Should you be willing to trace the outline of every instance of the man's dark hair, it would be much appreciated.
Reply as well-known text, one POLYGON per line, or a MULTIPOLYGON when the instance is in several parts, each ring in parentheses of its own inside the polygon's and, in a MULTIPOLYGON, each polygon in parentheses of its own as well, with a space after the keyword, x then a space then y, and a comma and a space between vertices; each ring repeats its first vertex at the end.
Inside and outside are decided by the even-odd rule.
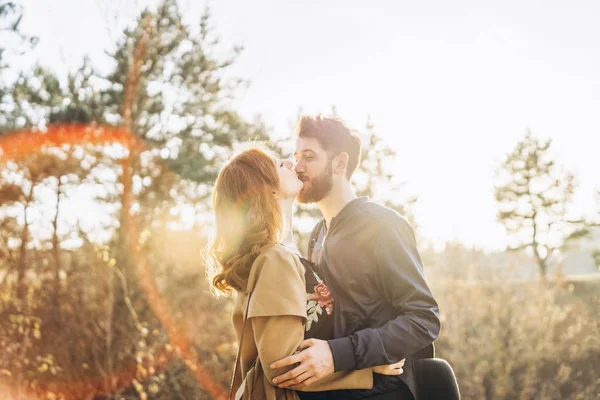
POLYGON ((360 162, 361 152, 361 142, 360 138, 356 132, 348 127, 340 118, 333 116, 324 116, 322 113, 315 116, 302 116, 299 121, 296 130, 297 137, 304 137, 315 138, 321 146, 328 154, 336 156, 344 151, 349 155, 346 176, 349 181, 360 162))

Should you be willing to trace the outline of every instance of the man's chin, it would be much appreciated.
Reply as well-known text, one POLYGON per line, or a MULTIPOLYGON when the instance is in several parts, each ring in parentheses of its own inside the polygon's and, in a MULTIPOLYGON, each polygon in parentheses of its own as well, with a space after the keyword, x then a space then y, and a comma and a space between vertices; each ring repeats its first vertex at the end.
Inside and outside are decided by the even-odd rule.
POLYGON ((300 204, 310 204, 313 203, 304 198, 299 195, 296 198, 296 202, 300 204))
POLYGON ((311 194, 308 194, 302 190, 297 194, 296 199, 296 201, 301 204, 311 204, 315 202, 310 195, 311 194))
POLYGON ((298 194, 296 198, 296 201, 301 204, 313 204, 318 202, 323 199, 326 195, 317 195, 316 196, 314 192, 305 191, 307 190, 303 189, 298 194))

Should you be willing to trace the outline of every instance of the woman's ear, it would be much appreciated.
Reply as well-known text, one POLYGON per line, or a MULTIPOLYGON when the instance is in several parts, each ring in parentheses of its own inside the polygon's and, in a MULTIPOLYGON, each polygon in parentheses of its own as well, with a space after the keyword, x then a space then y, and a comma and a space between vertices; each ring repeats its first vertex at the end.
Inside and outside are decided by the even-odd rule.
POLYGON ((339 174, 345 174, 349 158, 349 155, 345 152, 341 152, 334 160, 334 173, 339 174))

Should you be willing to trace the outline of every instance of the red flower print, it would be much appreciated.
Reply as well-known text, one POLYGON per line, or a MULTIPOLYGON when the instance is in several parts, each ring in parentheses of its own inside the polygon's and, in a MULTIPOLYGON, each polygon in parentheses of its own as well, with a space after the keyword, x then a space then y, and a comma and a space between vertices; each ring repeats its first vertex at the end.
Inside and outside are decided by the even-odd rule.
POLYGON ((330 291, 327 286, 323 283, 319 283, 314 289, 314 293, 310 295, 309 299, 312 300, 317 301, 320 307, 325 307, 326 313, 330 316, 333 310, 333 305, 334 299, 330 291))

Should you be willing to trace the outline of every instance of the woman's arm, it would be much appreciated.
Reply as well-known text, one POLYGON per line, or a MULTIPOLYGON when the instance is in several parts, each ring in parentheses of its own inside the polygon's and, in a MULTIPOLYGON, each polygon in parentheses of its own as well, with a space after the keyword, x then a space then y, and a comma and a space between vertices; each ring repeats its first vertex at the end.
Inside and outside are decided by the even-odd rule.
MULTIPOLYGON (((306 286, 304 274, 304 268, 297 257, 281 246, 274 246, 257 259, 253 269, 256 275, 251 274, 249 282, 256 282, 249 307, 248 318, 252 325, 254 337, 263 371, 268 380, 272 384, 273 378, 288 371, 292 367, 275 369, 270 369, 271 364, 283 358, 294 354, 304 339, 304 324, 306 320, 306 286)), ((322 391, 338 389, 372 389, 373 375, 371 369, 360 371, 342 371, 309 386, 309 391, 322 391)))
MULTIPOLYGON (((279 316, 257 317, 250 318, 256 343, 264 374, 272 385, 273 378, 284 373, 293 368, 292 366, 285 368, 273 369, 269 368, 272 363, 295 353, 298 347, 304 338, 304 322, 301 317, 290 315, 283 315, 279 316)), ((351 371, 339 371, 306 387, 301 391, 321 391, 345 389, 371 389, 373 384, 373 373, 371 369, 351 371)))

